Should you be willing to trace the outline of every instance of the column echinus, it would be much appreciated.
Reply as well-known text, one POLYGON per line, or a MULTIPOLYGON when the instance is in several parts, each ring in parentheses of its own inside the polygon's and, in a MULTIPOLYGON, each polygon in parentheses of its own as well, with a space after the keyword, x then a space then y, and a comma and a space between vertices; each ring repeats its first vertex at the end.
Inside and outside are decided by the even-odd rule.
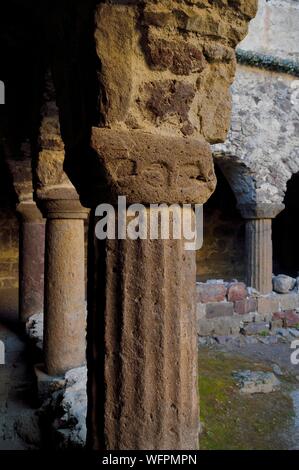
POLYGON ((36 166, 35 191, 38 205, 46 219, 45 270, 44 329, 44 350, 45 372, 52 376, 62 375, 68 370, 83 365, 86 360, 86 325, 84 233, 84 221, 88 215, 88 210, 81 206, 77 192, 70 182, 63 170, 64 152, 64 145, 61 139, 58 112, 56 105, 54 89, 50 76, 47 74, 40 131, 39 144, 40 149, 36 166))
POLYGON ((26 323, 32 315, 43 313, 44 288, 44 260, 45 238, 45 221, 42 216, 33 199, 32 175, 31 162, 31 147, 28 141, 21 144, 20 151, 22 158, 14 160, 11 156, 7 158, 7 163, 10 173, 16 197, 17 204, 16 208, 20 223, 19 230, 19 318, 22 323, 26 323))
POLYGON ((245 244, 246 256, 247 282, 249 286, 253 287, 263 294, 272 292, 273 255, 272 236, 272 220, 285 208, 284 204, 274 203, 258 203, 256 204, 244 204, 238 206, 242 215, 246 220, 245 244))
MULTIPOLYGON (((246 33, 249 20, 256 12, 256 0, 242 0, 234 2, 133 1, 128 5, 105 1, 97 6, 95 35, 97 51, 101 64, 101 111, 103 126, 92 130, 94 157, 99 165, 98 182, 105 174, 105 183, 100 187, 77 187, 97 204, 104 201, 116 205, 118 196, 126 196, 127 204, 142 203, 148 207, 152 203, 204 204, 210 196, 216 183, 209 143, 224 141, 229 127, 231 103, 229 88, 234 78, 236 62, 234 48, 246 33)), ((101 241, 94 237, 93 276, 90 272, 88 332, 88 445, 95 449, 196 449, 198 444, 199 404, 197 389, 197 353, 195 305, 195 279, 196 273, 195 252, 185 251, 182 240, 134 240, 122 239, 101 241)))

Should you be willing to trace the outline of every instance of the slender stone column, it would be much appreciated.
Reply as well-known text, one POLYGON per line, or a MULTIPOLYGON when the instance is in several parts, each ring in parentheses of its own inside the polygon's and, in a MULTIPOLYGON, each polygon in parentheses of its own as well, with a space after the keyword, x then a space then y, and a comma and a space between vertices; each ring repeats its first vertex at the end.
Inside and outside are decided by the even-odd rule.
POLYGON ((84 221, 87 217, 87 211, 81 207, 79 201, 69 200, 51 200, 43 204, 45 213, 47 217, 46 234, 45 283, 45 309, 44 332, 44 348, 46 372, 50 375, 59 375, 64 373, 68 370, 82 365, 85 361, 86 314, 85 299, 84 252, 84 221))
POLYGON ((25 323, 29 317, 35 314, 42 313, 44 308, 44 263, 45 241, 45 221, 42 216, 36 205, 33 201, 21 202, 17 207, 17 211, 20 216, 19 258, 19 315, 21 322, 25 323))
POLYGON ((95 449, 196 449, 198 445, 198 432, 199 418, 197 388, 197 346, 195 300, 195 285, 196 271, 195 252, 185 250, 183 240, 113 240, 103 241, 95 240, 94 245, 95 250, 93 255, 95 278, 91 274, 93 294, 90 300, 93 308, 88 327, 89 358, 88 415, 89 446, 95 449))
POLYGON ((240 205, 239 207, 243 217, 246 219, 246 242, 247 274, 247 284, 256 289, 263 294, 269 294, 272 290, 273 257, 272 236, 272 219, 276 217, 284 208, 284 204, 261 204, 257 205, 240 205))

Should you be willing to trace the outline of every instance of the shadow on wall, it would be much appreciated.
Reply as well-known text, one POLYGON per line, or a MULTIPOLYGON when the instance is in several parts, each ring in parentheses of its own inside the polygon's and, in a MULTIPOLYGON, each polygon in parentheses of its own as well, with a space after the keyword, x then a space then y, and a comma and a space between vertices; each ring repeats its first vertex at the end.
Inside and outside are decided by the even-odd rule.
POLYGON ((273 243, 274 265, 274 272, 276 275, 281 273, 296 277, 299 275, 299 261, 298 238, 298 224, 299 202, 299 173, 293 175, 288 184, 284 202, 286 207, 284 211, 278 215, 276 219, 273 220, 273 243))
POLYGON ((237 279, 241 281, 245 281, 245 224, 236 206, 237 202, 233 193, 227 181, 216 165, 217 186, 213 195, 204 206, 204 243, 202 249, 197 252, 197 279, 204 282, 209 279, 222 279, 226 280, 237 279))

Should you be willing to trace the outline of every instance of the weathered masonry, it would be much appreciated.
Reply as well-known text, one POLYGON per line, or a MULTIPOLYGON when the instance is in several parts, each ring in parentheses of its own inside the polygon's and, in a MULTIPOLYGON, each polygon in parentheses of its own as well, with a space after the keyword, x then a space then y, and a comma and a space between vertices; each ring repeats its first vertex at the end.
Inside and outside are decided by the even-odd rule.
MULTIPOLYGON (((152 203, 204 204, 215 190, 216 180, 210 144, 225 142, 230 125, 231 107, 230 87, 234 80, 236 68, 235 47, 246 35, 249 22, 256 12, 257 0, 185 1, 180 0, 140 1, 78 1, 46 1, 28 11, 24 5, 18 13, 29 17, 30 31, 23 27, 18 31, 20 44, 15 45, 12 30, 9 52, 17 48, 22 67, 24 47, 30 50, 26 65, 30 73, 26 98, 13 79, 15 70, 7 58, 7 77, 11 84, 7 99, 9 113, 3 120, 3 154, 11 179, 17 209, 20 216, 20 320, 24 322, 44 310, 43 363, 36 368, 39 379, 49 386, 58 387, 70 370, 84 367, 86 347, 86 311, 84 257, 84 222, 89 217, 87 309, 87 363, 88 377, 87 444, 94 449, 196 449, 198 445, 199 410, 197 383, 196 259, 195 252, 185 252, 182 240, 120 240, 98 241, 94 235, 96 205, 104 201, 116 206, 118 196, 126 196, 128 204, 141 202, 147 207, 152 203), (15 93, 25 106, 16 123, 15 93)), ((259 218, 250 216, 248 234, 253 226, 259 231, 259 218)), ((255 238, 248 235, 252 250, 257 250, 255 238)))

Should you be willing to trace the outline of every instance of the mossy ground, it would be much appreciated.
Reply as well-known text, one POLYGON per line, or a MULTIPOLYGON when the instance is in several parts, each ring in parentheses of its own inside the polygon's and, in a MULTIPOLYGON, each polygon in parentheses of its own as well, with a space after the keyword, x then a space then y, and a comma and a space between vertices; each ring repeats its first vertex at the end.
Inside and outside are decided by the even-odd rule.
POLYGON ((288 449, 291 425, 294 413, 292 400, 287 392, 289 386, 287 382, 283 382, 281 391, 273 392, 269 394, 258 394, 247 396, 241 394, 232 376, 232 371, 249 370, 272 370, 267 364, 258 363, 242 358, 204 348, 200 348, 199 357, 199 386, 201 413, 201 422, 203 426, 203 431, 200 438, 200 449, 205 450, 271 450, 288 449))

